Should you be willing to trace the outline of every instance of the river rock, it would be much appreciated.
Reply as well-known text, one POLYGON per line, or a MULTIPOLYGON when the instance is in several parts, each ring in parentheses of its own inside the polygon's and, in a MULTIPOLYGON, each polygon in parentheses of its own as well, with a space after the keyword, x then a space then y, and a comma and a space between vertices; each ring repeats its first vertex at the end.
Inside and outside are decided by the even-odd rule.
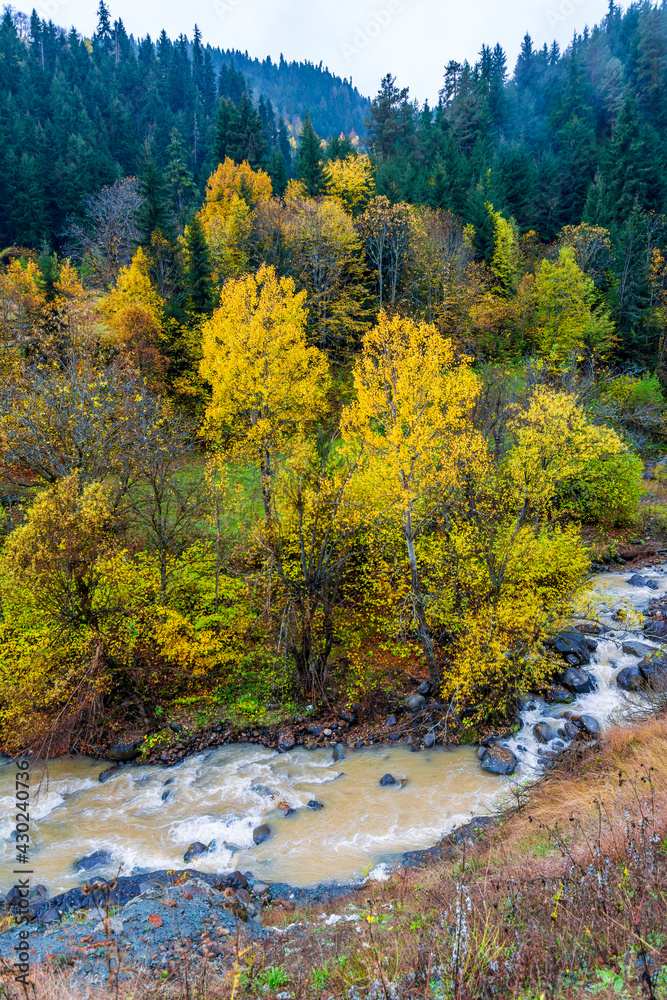
POLYGON ((506 747, 496 745, 489 747, 481 762, 481 767, 488 772, 501 775, 507 775, 512 774, 518 764, 518 760, 512 751, 506 747))
POLYGON ((121 767, 117 765, 101 772, 98 779, 102 784, 114 776, 122 772, 121 767))
POLYGON ((576 655, 581 666, 590 663, 590 652, 586 638, 583 634, 573 629, 564 631, 555 636, 554 645, 555 650, 564 656, 576 655))
POLYGON ((627 582, 630 586, 642 588, 647 588, 653 590, 658 590, 658 583, 654 580, 646 578, 637 573, 634 573, 627 582))
POLYGON ((558 732, 564 738, 570 741, 574 740, 579 734, 579 729, 575 724, 568 720, 558 732))
POLYGON ((428 732, 424 737, 424 746, 428 749, 432 748, 436 742, 436 735, 432 732, 428 732))
POLYGON ((585 733, 590 736, 596 736, 600 734, 601 730, 600 724, 594 717, 587 715, 581 715, 579 721, 579 728, 585 733))
POLYGON ((544 744, 548 743, 554 739, 556 734, 546 722, 538 722, 533 729, 533 734, 539 743, 544 744))
POLYGON ((624 654, 635 656, 641 659, 642 658, 656 651, 653 646, 651 647, 646 644, 636 640, 627 640, 622 643, 622 650, 624 654))
POLYGON ((173 795, 173 791, 171 789, 167 789, 162 793, 161 798, 161 802, 166 802, 171 799, 173 795))
POLYGON ((571 704, 575 699, 573 693, 561 684, 554 684, 547 691, 545 697, 547 704, 571 704))
POLYGON ((595 679, 587 672, 577 668, 569 667, 559 677, 560 683, 575 694, 584 694, 589 693, 595 689, 596 685, 595 679))
POLYGON ((387 773, 381 778, 379 783, 383 787, 391 786, 397 784, 396 780, 391 774, 387 773))
POLYGON ((311 735, 317 737, 321 736, 321 727, 316 725, 311 725, 307 727, 307 732, 311 735))
POLYGON ((480 762, 484 758, 488 751, 488 747, 480 747, 477 751, 477 755, 480 762))
POLYGON ((317 800, 312 799, 307 804, 307 808, 314 810, 320 810, 324 808, 323 804, 317 800))
POLYGON ((117 743, 107 754, 108 759, 115 762, 124 762, 133 760, 140 756, 140 750, 138 749, 142 741, 138 740, 130 743, 124 742, 117 743))
POLYGON ((278 742, 278 749, 282 751, 287 751, 292 750, 295 746, 296 742, 294 734, 289 730, 284 730, 279 733, 278 742))
POLYGON ((647 686, 657 690, 662 690, 667 684, 667 661, 656 656, 646 657, 638 664, 640 673, 646 682, 647 686))
POLYGON ((333 749, 332 757, 334 762, 338 762, 345 759, 345 755, 343 747, 338 743, 333 749))
POLYGON ((79 859, 74 862, 74 868, 85 871, 91 870, 98 867, 110 864, 113 859, 111 854, 105 850, 98 850, 89 855, 79 859))
POLYGON ((638 691, 643 687, 644 681, 643 677, 637 665, 634 665, 623 668, 616 677, 616 682, 618 687, 625 691, 632 692, 638 691))
POLYGON ((413 693, 406 698, 404 702, 405 708, 416 714, 425 708, 427 704, 426 698, 422 695, 418 693, 413 693))
POLYGON ((51 906, 41 913, 39 917, 40 923, 49 924, 59 923, 61 920, 61 915, 56 907, 51 906))
POLYGON ((651 638, 656 638, 660 639, 667 636, 667 622, 658 620, 646 619, 644 627, 644 634, 651 638))
POLYGON ((340 716, 341 720, 348 723, 350 725, 354 725, 357 720, 357 715, 352 711, 341 711, 340 716))
POLYGON ((385 728, 391 728, 397 724, 397 719, 395 715, 391 714, 387 719, 385 723, 385 728))
POLYGON ((184 861, 187 865, 194 858, 204 854, 208 853, 208 847, 200 842, 193 842, 187 849, 184 855, 184 861))
POLYGON ((271 827, 267 824, 262 824, 253 830, 253 840, 256 845, 260 845, 271 837, 273 832, 271 827))

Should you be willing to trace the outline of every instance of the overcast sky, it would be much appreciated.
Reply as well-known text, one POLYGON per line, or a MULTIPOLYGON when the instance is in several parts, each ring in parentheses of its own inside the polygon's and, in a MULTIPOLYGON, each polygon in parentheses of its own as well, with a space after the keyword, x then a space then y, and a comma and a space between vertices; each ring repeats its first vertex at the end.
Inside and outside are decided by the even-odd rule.
MULTIPOLYGON (((375 0, 187 0, 164 0, 159 4, 138 0, 107 0, 113 18, 122 17, 129 34, 157 36, 163 27, 173 39, 182 32, 191 38, 194 23, 198 23, 205 42, 249 52, 250 56, 279 58, 281 51, 287 59, 322 61, 330 70, 351 80, 365 95, 374 96, 382 76, 391 71, 401 86, 409 86, 413 98, 434 100, 441 85, 444 64, 451 59, 474 61, 482 44, 502 43, 512 70, 521 40, 527 30, 537 45, 556 40, 565 48, 574 32, 599 21, 606 12, 609 0, 375 0)), ((29 13, 34 5, 41 16, 90 36, 95 29, 97 0, 15 0, 14 7, 29 13)))

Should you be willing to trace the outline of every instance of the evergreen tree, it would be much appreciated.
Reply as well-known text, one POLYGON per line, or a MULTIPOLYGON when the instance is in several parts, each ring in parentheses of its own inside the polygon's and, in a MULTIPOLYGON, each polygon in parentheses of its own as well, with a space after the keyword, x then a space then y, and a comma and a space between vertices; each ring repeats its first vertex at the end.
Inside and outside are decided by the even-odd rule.
POLYGON ((152 235, 158 231, 168 240, 174 240, 174 229, 162 175, 152 153, 148 147, 145 152, 139 183, 142 202, 137 214, 136 222, 139 235, 140 244, 146 248, 150 248, 152 235))
POLYGON ((210 257, 203 226, 199 215, 195 215, 185 231, 184 243, 185 251, 185 274, 186 300, 188 308, 199 316, 210 315, 213 310, 215 298, 210 257))
POLYGON ((322 149, 320 140, 313 127, 309 112, 307 110, 304 115, 301 132, 299 138, 299 144, 296 162, 297 177, 304 183, 306 193, 311 197, 316 197, 324 192, 324 176, 322 158, 322 149))
POLYGON ((100 0, 97 11, 98 21, 96 35, 98 41, 103 52, 108 55, 113 51, 113 34, 110 15, 109 11, 103 0, 100 0))

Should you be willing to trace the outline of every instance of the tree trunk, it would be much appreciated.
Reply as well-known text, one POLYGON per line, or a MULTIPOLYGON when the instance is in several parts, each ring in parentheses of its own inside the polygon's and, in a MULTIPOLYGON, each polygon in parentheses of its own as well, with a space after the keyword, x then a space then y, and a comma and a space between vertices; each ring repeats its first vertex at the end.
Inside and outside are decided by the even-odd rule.
POLYGON ((429 678, 435 692, 439 689, 439 671, 435 659, 433 645, 428 626, 421 592, 419 572, 414 544, 414 531, 412 521, 412 510, 410 505, 406 513, 404 530, 411 574, 411 593, 414 610, 418 624, 418 631, 429 672, 429 678))
POLYGON ((272 523, 272 502, 271 479, 271 458, 270 453, 267 448, 263 453, 260 466, 262 489, 262 493, 266 527, 269 528, 272 523))

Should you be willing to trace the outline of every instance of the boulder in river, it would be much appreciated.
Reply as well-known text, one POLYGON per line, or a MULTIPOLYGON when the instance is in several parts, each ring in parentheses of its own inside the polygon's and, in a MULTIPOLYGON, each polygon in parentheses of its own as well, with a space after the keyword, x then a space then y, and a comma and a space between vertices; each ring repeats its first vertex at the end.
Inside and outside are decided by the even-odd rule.
POLYGON ((647 686, 656 690, 663 690, 667 685, 667 660, 663 659, 659 656, 647 656, 638 665, 641 674, 645 681, 647 686))
POLYGON ((343 747, 338 743, 333 749, 332 757, 334 762, 338 762, 345 759, 345 755, 343 747))
POLYGON ((654 580, 646 578, 635 572, 630 578, 627 583, 631 586, 641 588, 647 588, 653 590, 658 590, 658 583, 654 580))
POLYGON ((563 685, 561 684, 553 684, 547 691, 545 695, 545 701, 549 704, 571 704, 574 700, 574 694, 563 685))
POLYGON ((139 748, 142 740, 137 740, 130 743, 126 742, 119 742, 110 749, 107 754, 108 759, 115 762, 125 762, 133 760, 140 756, 141 752, 139 748))
POLYGON ((279 733, 278 742, 278 749, 282 751, 287 751, 292 750, 295 746, 296 742, 294 734, 289 730, 284 730, 279 733))
POLYGON ((641 658, 657 651, 654 648, 637 640, 625 640, 622 644, 622 649, 623 653, 641 658))
POLYGON ((667 636, 667 622, 658 620, 646 619, 644 627, 644 634, 651 638, 658 638, 660 639, 667 636))
POLYGON ((98 850, 89 855, 79 859, 74 862, 74 868, 79 870, 86 871, 99 867, 110 864, 113 859, 111 854, 105 850, 98 850))
POLYGON ((187 865, 194 858, 204 854, 208 853, 208 847, 200 842, 192 842, 187 849, 184 855, 184 861, 187 865))
POLYGON ((587 672, 577 668, 569 667, 562 672, 559 678, 561 684, 575 694, 584 694, 589 693, 595 689, 596 685, 595 679, 587 672))
POLYGON ((497 745, 488 748, 481 762, 482 768, 490 773, 502 775, 508 775, 512 774, 518 764, 518 760, 514 754, 508 747, 497 745))
POLYGON ((548 743, 555 738, 556 734, 546 722, 538 722, 533 729, 533 733, 538 742, 542 744, 548 743))
POLYGON ((590 736, 595 736, 599 735, 601 731, 601 727, 598 721, 594 717, 587 715, 582 715, 579 719, 579 727, 581 731, 590 736))
POLYGON ((382 787, 391 786, 397 784, 396 780, 391 774, 387 773, 380 780, 380 784, 382 787))
POLYGON ((320 810, 324 808, 323 804, 317 800, 311 799, 307 804, 307 808, 314 810, 320 810))
POLYGON ((622 669, 617 676, 616 681, 618 687, 625 691, 634 692, 641 690, 644 685, 644 679, 637 665, 632 665, 622 669))
POLYGON ((122 770, 118 764, 101 772, 99 776, 99 781, 103 783, 118 774, 122 772, 122 770))
POLYGON ((424 746, 428 749, 432 748, 436 742, 436 735, 432 732, 428 732, 424 737, 424 746))
POLYGON ((253 830, 253 840, 256 845, 260 845, 271 837, 273 832, 271 827, 267 824, 262 824, 253 830))
POLYGON ((579 631, 573 629, 564 631, 555 636, 554 641, 554 649, 565 657, 575 655, 579 661, 579 665, 585 665, 590 663, 590 651, 586 637, 579 631))
POLYGON ((423 710, 427 706, 427 701, 425 697, 418 693, 413 693, 406 698, 404 702, 405 708, 414 713, 417 713, 423 710))

